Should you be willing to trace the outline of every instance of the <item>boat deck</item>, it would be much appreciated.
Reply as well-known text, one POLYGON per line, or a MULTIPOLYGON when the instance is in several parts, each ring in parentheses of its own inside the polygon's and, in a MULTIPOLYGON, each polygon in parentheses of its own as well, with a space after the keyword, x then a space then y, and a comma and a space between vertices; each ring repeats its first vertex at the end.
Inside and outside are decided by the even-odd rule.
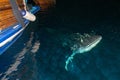
POLYGON ((17 22, 17 21, 13 14, 11 6, 9 0, 0 0, 0 30, 2 30, 8 27, 13 25, 13 24, 17 22))
POLYGON ((13 24, 17 22, 16 18, 14 16, 11 9, 7 9, 9 10, 0 11, 0 30, 1 30, 13 25, 13 24))
MULTIPOLYGON (((17 22, 17 21, 13 13, 12 8, 10 4, 9 0, 0 0, 0 31, 10 26, 11 26, 17 22)), ((32 0, 35 1, 36 4, 41 6, 41 11, 46 11, 44 10, 49 9, 50 6, 55 4, 56 3, 55 0, 32 0)), ((16 0, 16 1, 18 5, 21 10, 25 8, 24 7, 23 0, 16 0)))

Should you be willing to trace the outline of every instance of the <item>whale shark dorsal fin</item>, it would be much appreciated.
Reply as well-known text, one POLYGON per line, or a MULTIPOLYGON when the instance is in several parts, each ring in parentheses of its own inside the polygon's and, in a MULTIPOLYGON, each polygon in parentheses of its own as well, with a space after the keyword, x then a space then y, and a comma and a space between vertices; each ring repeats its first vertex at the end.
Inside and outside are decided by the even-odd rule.
POLYGON ((81 43, 83 43, 83 39, 81 37, 80 39, 81 43))
POLYGON ((86 33, 84 33, 85 38, 86 37, 90 37, 90 35, 86 33))

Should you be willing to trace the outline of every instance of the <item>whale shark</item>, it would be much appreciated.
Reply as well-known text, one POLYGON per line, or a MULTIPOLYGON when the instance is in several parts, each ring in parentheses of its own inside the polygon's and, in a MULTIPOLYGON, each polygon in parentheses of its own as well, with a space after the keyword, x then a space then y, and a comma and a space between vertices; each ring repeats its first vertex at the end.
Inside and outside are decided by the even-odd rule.
POLYGON ((73 34, 66 36, 63 40, 63 45, 64 47, 69 46, 72 52, 72 53, 67 59, 65 62, 65 69, 68 70, 68 65, 70 62, 71 60, 71 63, 73 59, 76 54, 83 53, 87 52, 91 50, 101 41, 102 37, 103 36, 92 34, 88 34, 84 33, 84 34, 77 33, 73 33, 73 34))
POLYGON ((74 32, 76 33, 72 32, 67 32, 66 34, 66 31, 62 31, 56 30, 49 28, 45 29, 48 31, 46 32, 49 32, 50 35, 50 33, 55 36, 52 38, 54 38, 54 40, 57 39, 55 40, 59 43, 58 44, 60 43, 61 46, 61 43, 64 49, 67 48, 65 49, 70 49, 70 54, 72 55, 68 56, 67 55, 67 59, 65 59, 65 68, 68 72, 68 66, 71 61, 72 63, 72 59, 73 60, 75 55, 78 54, 80 54, 88 52, 94 48, 102 39, 102 36, 100 35, 95 34, 94 32, 88 33, 82 33, 84 34, 77 32, 78 33, 74 32), (55 37, 57 38, 55 38, 54 37, 55 37))

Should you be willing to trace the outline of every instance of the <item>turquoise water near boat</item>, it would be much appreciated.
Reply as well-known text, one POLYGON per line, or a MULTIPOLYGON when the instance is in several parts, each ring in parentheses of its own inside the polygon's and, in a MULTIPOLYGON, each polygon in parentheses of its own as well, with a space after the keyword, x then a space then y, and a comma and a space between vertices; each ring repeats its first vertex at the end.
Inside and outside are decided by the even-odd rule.
POLYGON ((119 16, 119 12, 117 12, 117 7, 113 8, 106 8, 104 13, 103 7, 96 11, 95 12, 96 8, 90 9, 94 11, 91 11, 87 13, 86 12, 88 8, 89 10, 88 6, 84 12, 84 8, 80 8, 82 10, 78 10, 80 6, 78 6, 74 5, 72 11, 66 9, 69 9, 66 4, 66 7, 62 8, 63 7, 58 6, 53 10, 51 10, 46 13, 40 13, 40 12, 36 14, 38 16, 36 21, 32 23, 30 23, 28 27, 26 29, 23 34, 17 41, 17 42, 8 49, 4 54, 0 56, 0 79, 2 80, 6 79, 11 80, 17 80, 15 79, 22 80, 71 80, 119 80, 120 78, 119 73, 120 75, 120 63, 119 65, 120 60, 119 55, 120 57, 120 49, 119 51, 120 43, 120 39, 119 16), (83 54, 77 54, 69 65, 69 71, 66 71, 64 67, 65 66, 65 62, 68 56, 71 55, 71 51, 67 47, 65 48, 60 45, 59 40, 63 35, 60 33, 75 33, 73 32, 78 32, 82 34, 85 33, 89 33, 102 35, 103 39, 101 41, 95 48, 90 51, 83 54), (115 11, 112 13, 111 9, 115 11))

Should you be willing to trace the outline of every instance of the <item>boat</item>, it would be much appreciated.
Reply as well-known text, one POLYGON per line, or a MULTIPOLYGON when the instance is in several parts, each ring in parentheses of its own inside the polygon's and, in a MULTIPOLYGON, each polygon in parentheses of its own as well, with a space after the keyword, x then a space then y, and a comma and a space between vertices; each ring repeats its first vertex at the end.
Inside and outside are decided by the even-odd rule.
POLYGON ((42 11, 43 10, 47 9, 45 8, 50 6, 47 6, 48 4, 46 5, 47 2, 52 3, 50 2, 54 3, 54 0, 47 0, 49 1, 45 0, 0 0, 0 55, 4 53, 17 39, 21 36, 23 32, 30 22, 35 21, 36 19, 35 13, 39 11, 40 11, 40 6, 42 7, 42 11))

